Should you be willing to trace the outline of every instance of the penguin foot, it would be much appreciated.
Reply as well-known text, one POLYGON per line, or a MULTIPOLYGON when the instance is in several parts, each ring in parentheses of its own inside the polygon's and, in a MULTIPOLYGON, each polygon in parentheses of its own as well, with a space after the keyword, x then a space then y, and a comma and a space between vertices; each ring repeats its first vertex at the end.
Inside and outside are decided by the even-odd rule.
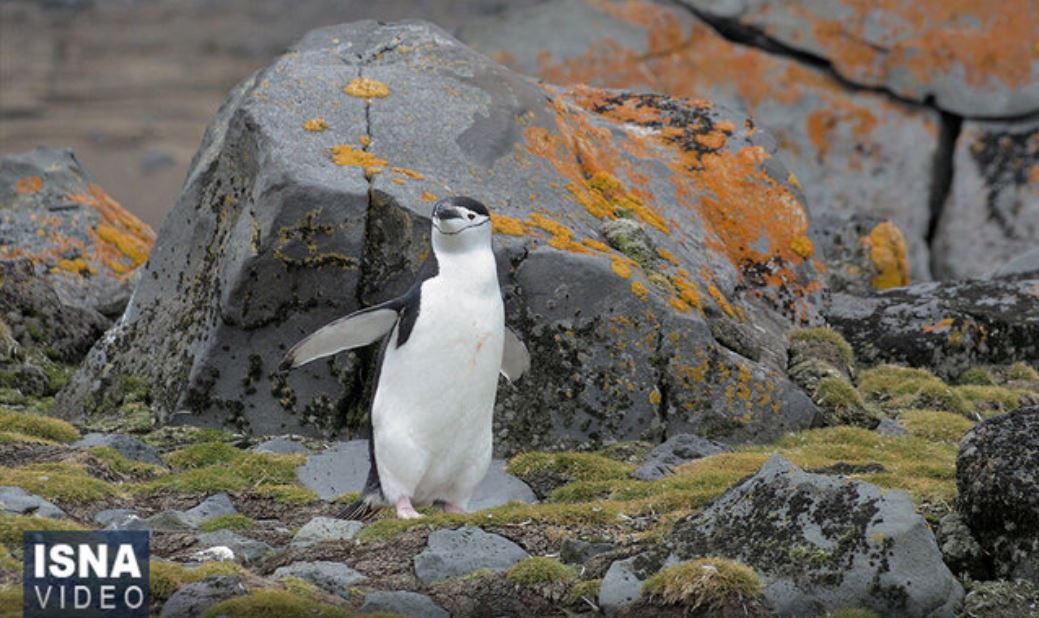
POLYGON ((453 503, 448 502, 444 504, 444 511, 447 513, 465 513, 465 510, 461 507, 453 503))
POLYGON ((401 497, 396 504, 396 509, 397 517, 401 519, 412 519, 421 518, 422 516, 413 506, 411 503, 410 498, 406 497, 401 497))

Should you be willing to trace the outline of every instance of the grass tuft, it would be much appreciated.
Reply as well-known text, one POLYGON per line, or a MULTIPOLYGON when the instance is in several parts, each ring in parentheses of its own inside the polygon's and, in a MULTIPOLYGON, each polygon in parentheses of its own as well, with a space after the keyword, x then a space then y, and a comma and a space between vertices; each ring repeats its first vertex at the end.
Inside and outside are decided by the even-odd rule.
POLYGON ((81 437, 79 431, 70 424, 62 420, 51 417, 22 413, 0 407, 0 426, 6 434, 13 434, 28 438, 32 441, 37 441, 57 443, 68 443, 77 440, 81 437))
POLYGON ((760 579, 753 569, 739 562, 721 558, 709 557, 681 563, 665 569, 647 579, 642 591, 660 604, 681 605, 693 608, 709 608, 741 603, 759 598, 763 592, 760 579))
POLYGON ((517 563, 510 568, 506 576, 509 581, 515 584, 527 586, 548 583, 570 583, 577 579, 577 572, 571 567, 554 558, 536 556, 527 558, 517 563))

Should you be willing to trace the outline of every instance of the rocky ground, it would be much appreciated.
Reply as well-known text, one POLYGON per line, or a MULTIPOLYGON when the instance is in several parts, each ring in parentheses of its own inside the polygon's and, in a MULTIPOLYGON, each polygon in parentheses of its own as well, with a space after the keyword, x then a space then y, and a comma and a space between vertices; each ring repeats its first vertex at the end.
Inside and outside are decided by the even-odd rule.
MULTIPOLYGON (((529 616, 1028 616, 1039 614, 1039 259, 1029 234, 985 256, 1001 263, 984 277, 906 285, 920 227, 903 236, 894 213, 835 221, 818 183, 804 186, 785 164, 806 165, 738 104, 686 98, 663 82, 657 94, 535 82, 475 52, 434 25, 361 22, 312 31, 275 62, 235 87, 207 129, 176 206, 158 234, 120 206, 70 152, 43 148, 0 160, 0 611, 19 615, 22 531, 46 529, 143 529, 151 531, 152 613, 163 616, 529 616), (533 369, 518 385, 501 384, 495 422, 496 461, 465 515, 427 509, 421 520, 344 521, 335 516, 359 492, 368 470, 364 427, 375 355, 348 352, 289 375, 274 368, 286 347, 318 324, 401 291, 427 252, 430 203, 452 192, 479 196, 492 210, 507 320, 531 348, 533 369)), ((650 55, 623 55, 628 76, 670 75, 639 64, 670 57, 658 44, 676 43, 681 67, 704 40, 703 24, 739 23, 812 54, 836 54, 829 38, 794 36, 765 9, 719 14, 694 2, 684 21, 645 21, 644 3, 545 3, 506 20, 542 24, 548 46, 559 23, 589 24, 589 41, 574 36, 568 58, 582 58, 603 31, 650 38, 650 55)), ((956 74, 912 90, 892 53, 872 72, 840 55, 831 70, 916 103, 959 109, 974 95, 952 92, 956 74)), ((1012 167, 1015 188, 1028 187, 1033 151, 1010 140, 994 179, 1012 167)), ((992 203, 1024 218, 1032 204, 998 182, 992 203)), ((1030 89, 1024 85, 999 99, 987 115, 1016 114, 1030 89)), ((973 245, 955 255, 968 264, 979 249, 973 245)), ((508 64, 529 62, 516 48, 508 64)))

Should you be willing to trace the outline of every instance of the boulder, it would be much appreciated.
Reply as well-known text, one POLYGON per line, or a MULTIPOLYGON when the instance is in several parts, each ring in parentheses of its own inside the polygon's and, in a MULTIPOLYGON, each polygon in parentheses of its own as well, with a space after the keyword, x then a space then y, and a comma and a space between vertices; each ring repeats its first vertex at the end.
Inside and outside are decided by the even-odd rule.
POLYGON ((957 460, 957 509, 981 547, 991 575, 1001 579, 1024 578, 1039 586, 1039 407, 1033 406, 1006 413, 983 421, 970 430, 962 440, 957 460))
POLYGON ((349 599, 349 587, 367 580, 366 576, 342 563, 326 561, 315 561, 313 562, 296 562, 276 569, 272 575, 276 579, 287 577, 298 577, 329 593, 349 599))
POLYGON ((163 511, 146 518, 139 518, 129 513, 122 517, 118 512, 112 514, 108 523, 119 529, 136 530, 169 531, 180 531, 195 530, 203 523, 217 517, 238 513, 226 493, 219 493, 207 498, 196 506, 186 511, 174 510, 163 511))
MULTIPOLYGON (((1000 266, 1005 262, 1039 246, 1039 118, 1027 121, 1007 122, 966 121, 956 142, 953 162, 955 173, 934 237, 934 264, 937 277, 958 279, 979 277, 1000 266)), ((1032 257, 1033 274, 1037 268, 1032 257)), ((1039 109, 1038 95, 1035 109, 1039 109)))
POLYGON ((789 173, 773 155, 773 141, 744 115, 710 103, 620 91, 541 86, 494 63, 427 23, 359 22, 313 31, 281 58, 234 90, 209 128, 176 207, 167 219, 126 313, 57 398, 54 411, 69 418, 96 407, 112 384, 132 377, 144 383, 161 421, 237 428, 257 434, 332 433, 352 438, 362 432, 374 367, 374 350, 342 354, 286 374, 274 371, 288 346, 336 317, 401 293, 427 253, 431 201, 454 193, 475 196, 491 208, 508 319, 532 350, 533 369, 516 388, 502 383, 495 417, 498 454, 544 447, 574 447, 688 431, 728 440, 766 440, 809 424, 815 410, 810 400, 785 379, 785 332, 794 324, 819 321, 815 306, 823 287, 805 210, 789 173), (657 248, 659 260, 642 263, 605 243, 599 227, 620 217, 636 221, 657 248))
POLYGON ((437 530, 430 534, 426 548, 414 557, 415 573, 425 585, 464 575, 480 569, 488 569, 494 571, 504 571, 517 562, 528 557, 527 552, 511 541, 499 535, 485 532, 480 528, 464 527, 453 530, 437 530))
POLYGON ((32 151, 0 158, 0 261, 27 257, 35 268, 55 290, 62 303, 96 310, 113 317, 120 315, 132 291, 135 271, 147 258, 155 237, 151 228, 124 209, 96 184, 71 151, 41 147, 32 151))
POLYGON ((340 541, 352 539, 363 526, 362 522, 336 519, 327 517, 314 517, 300 528, 291 541, 291 547, 299 549, 309 547, 318 543, 340 541))
POLYGON ((869 608, 883 615, 953 617, 963 595, 963 589, 943 562, 938 546, 923 517, 916 513, 907 493, 882 489, 866 482, 804 472, 776 454, 754 475, 729 490, 700 512, 677 522, 665 546, 682 560, 716 555, 738 560, 754 568, 762 577, 765 597, 779 615, 809 616, 849 607, 869 608))
POLYGON ((693 460, 719 453, 726 450, 724 446, 715 442, 700 437, 693 434, 676 434, 651 450, 642 464, 632 472, 631 477, 642 480, 657 480, 671 473, 674 467, 693 460))
POLYGON ((66 516, 62 509, 44 498, 25 492, 22 488, 14 486, 0 487, 0 508, 3 512, 20 515, 34 515, 53 518, 62 518, 66 516))
POLYGON ((985 3, 954 4, 940 0, 909 2, 860 3, 849 0, 834 2, 792 3, 779 0, 739 0, 720 2, 709 0, 680 0, 738 37, 766 39, 785 49, 793 49, 827 62, 842 78, 859 85, 888 90, 903 98, 926 103, 932 99, 939 108, 970 116, 1017 116, 1039 111, 1039 63, 1034 50, 1037 7, 1031 0, 1011 0, 992 12, 985 3))
POLYGON ((73 447, 83 449, 95 447, 105 447, 110 448, 129 460, 158 465, 165 465, 160 456, 158 449, 151 446, 134 437, 123 434, 105 434, 93 432, 85 435, 78 441, 72 444, 73 447))
POLYGON ((216 576, 197 582, 188 584, 178 589, 165 601, 159 614, 160 618, 197 618, 203 615, 211 606, 228 599, 246 594, 247 590, 240 577, 236 576, 216 576))
MULTIPOLYGON (((791 181, 812 206, 813 227, 820 231, 846 225, 850 218, 861 215, 893 220, 905 236, 912 273, 915 279, 929 279, 927 235, 930 217, 928 198, 935 150, 939 142, 939 114, 924 107, 902 104, 880 93, 848 88, 826 71, 799 60, 728 39, 694 13, 674 3, 645 0, 552 0, 463 26, 460 38, 510 67, 557 84, 585 84, 709 100, 748 112, 756 124, 775 135, 780 155, 792 174, 791 181)), ((867 262, 861 266, 867 273, 873 267, 867 262)))
POLYGON ((927 368, 944 379, 957 376, 968 367, 981 364, 995 364, 1039 360, 1039 279, 1023 278, 924 283, 887 291, 866 298, 835 293, 826 315, 829 323, 844 336, 854 349, 858 361, 867 365, 888 362, 927 368))
POLYGON ((390 614, 397 614, 411 618, 450 618, 450 614, 438 605, 434 603, 432 599, 426 595, 408 591, 374 591, 365 595, 359 611, 363 614, 384 612, 390 614))

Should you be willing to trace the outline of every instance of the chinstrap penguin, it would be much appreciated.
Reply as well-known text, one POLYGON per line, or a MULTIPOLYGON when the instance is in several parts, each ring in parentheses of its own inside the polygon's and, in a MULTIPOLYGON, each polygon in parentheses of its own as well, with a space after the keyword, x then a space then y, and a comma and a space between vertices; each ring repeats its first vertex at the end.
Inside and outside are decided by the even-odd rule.
POLYGON ((373 508, 393 506, 400 518, 420 517, 414 506, 441 502, 448 512, 463 512, 474 490, 486 473, 492 456, 492 417, 499 372, 513 382, 530 367, 526 346, 504 325, 504 311, 492 247, 490 214, 484 205, 472 198, 457 196, 437 201, 432 213, 432 252, 423 263, 413 284, 404 295, 356 312, 324 326, 295 345, 286 355, 282 368, 292 368, 341 351, 368 345, 385 337, 371 411, 370 472, 360 499, 339 515, 352 520, 367 515, 373 508))

